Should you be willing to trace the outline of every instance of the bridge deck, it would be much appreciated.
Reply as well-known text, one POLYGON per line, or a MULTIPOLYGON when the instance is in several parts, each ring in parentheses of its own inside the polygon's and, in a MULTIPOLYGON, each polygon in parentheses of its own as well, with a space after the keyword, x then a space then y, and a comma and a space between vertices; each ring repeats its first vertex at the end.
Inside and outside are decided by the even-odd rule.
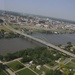
POLYGON ((34 37, 26 34, 20 31, 13 29, 11 26, 7 25, 3 25, 12 31, 22 35, 29 38, 41 43, 48 46, 53 48, 57 50, 66 54, 72 57, 75 57, 75 54, 69 52, 58 47, 52 44, 42 40, 34 37))

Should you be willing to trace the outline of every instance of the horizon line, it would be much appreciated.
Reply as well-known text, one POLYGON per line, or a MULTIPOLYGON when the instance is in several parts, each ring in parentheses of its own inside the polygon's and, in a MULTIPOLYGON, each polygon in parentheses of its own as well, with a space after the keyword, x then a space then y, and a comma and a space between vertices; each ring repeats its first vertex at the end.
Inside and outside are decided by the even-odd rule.
POLYGON ((25 16, 25 14, 38 16, 43 17, 49 18, 53 19, 66 21, 75 22, 74 20, 71 20, 63 18, 53 17, 42 15, 29 13, 21 12, 8 10, 0 9, 0 11, 4 11, 17 13, 23 16, 25 16))

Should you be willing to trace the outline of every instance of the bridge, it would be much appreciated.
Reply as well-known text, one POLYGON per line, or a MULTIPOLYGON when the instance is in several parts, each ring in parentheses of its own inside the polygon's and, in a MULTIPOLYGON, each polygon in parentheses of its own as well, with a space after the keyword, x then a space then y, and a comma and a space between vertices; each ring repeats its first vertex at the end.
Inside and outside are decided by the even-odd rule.
POLYGON ((38 42, 43 44, 49 47, 51 47, 55 49, 68 55, 75 58, 75 54, 69 52, 58 47, 50 43, 40 39, 34 37, 26 34, 20 31, 16 30, 6 23, 5 24, 7 25, 4 25, 5 27, 14 32, 24 36, 38 42))

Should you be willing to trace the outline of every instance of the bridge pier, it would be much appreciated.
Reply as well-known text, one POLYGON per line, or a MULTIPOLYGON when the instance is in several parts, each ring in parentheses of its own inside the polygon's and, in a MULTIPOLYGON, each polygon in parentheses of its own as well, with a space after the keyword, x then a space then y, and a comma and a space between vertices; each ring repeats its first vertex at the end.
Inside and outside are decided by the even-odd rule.
POLYGON ((27 39, 31 42, 34 41, 30 38, 27 39))
POLYGON ((53 47, 47 46, 46 45, 47 49, 49 49, 53 47))

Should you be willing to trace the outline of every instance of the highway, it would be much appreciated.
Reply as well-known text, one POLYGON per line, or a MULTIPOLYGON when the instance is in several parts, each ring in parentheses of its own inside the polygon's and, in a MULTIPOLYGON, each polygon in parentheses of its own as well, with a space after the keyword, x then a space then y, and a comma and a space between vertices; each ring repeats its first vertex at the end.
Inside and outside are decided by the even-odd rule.
POLYGON ((6 25, 4 25, 5 27, 14 32, 24 36, 31 39, 43 44, 49 47, 51 47, 55 49, 68 55, 75 58, 75 54, 69 52, 58 47, 52 44, 42 40, 34 37, 26 34, 20 31, 16 30, 6 23, 6 25))

